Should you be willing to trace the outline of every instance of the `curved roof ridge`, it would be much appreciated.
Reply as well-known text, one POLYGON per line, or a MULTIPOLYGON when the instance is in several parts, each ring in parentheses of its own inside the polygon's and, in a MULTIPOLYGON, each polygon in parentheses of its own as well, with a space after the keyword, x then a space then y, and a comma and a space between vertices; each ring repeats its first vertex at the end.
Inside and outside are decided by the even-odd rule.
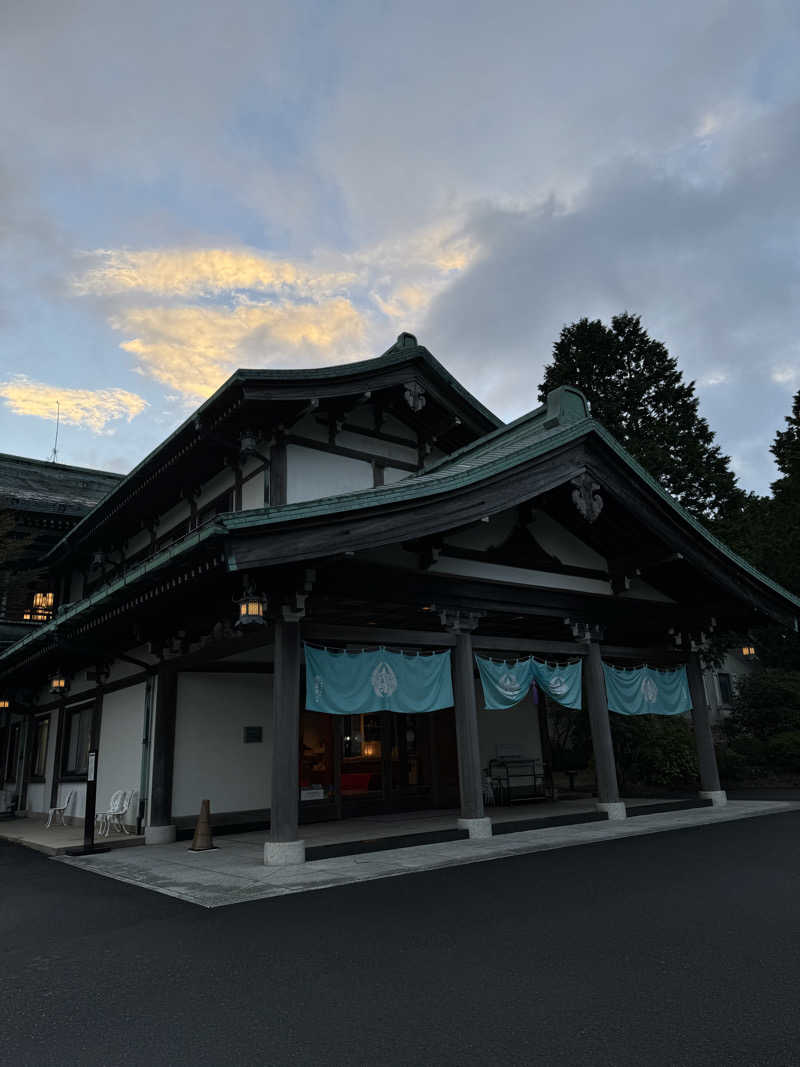
POLYGON ((237 369, 170 434, 153 449, 120 480, 46 555, 46 559, 56 556, 64 546, 74 541, 90 526, 99 509, 120 493, 124 493, 133 480, 145 470, 152 461, 194 423, 232 386, 248 380, 301 381, 314 381, 326 378, 344 378, 395 365, 421 360, 485 421, 502 429, 503 421, 480 402, 410 333, 401 333, 394 344, 379 356, 351 362, 311 368, 237 369))

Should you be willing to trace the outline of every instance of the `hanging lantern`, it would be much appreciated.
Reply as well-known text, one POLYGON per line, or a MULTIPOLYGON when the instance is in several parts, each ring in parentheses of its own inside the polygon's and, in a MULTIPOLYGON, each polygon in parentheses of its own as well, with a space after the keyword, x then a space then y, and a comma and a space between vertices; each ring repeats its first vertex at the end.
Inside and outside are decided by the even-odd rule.
POLYGON ((0 698, 0 710, 4 710, 10 708, 10 701, 6 698, 0 698))
POLYGON ((250 590, 236 601, 239 609, 239 616, 236 622, 236 626, 248 626, 252 624, 264 624, 268 604, 267 597, 252 590, 250 590))
POLYGON ((55 695, 63 694, 67 691, 68 685, 66 677, 61 672, 57 672, 50 680, 50 691, 55 695))

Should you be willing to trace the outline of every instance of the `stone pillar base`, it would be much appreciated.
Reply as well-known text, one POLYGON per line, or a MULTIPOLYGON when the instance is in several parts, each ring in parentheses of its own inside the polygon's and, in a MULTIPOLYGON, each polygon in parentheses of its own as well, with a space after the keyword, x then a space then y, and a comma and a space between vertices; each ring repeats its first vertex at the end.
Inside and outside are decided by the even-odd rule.
POLYGON ((597 811, 604 813, 609 820, 624 820, 627 816, 624 802, 596 802, 595 806, 597 811))
POLYGON ((176 825, 168 825, 166 826, 149 826, 145 828, 144 836, 146 845, 157 845, 175 842, 176 838, 176 825))
POLYGON ((470 838, 487 838, 491 837, 493 833, 491 820, 488 816, 481 818, 459 818, 457 822, 459 829, 467 830, 470 838))
POLYGON ((305 840, 294 840, 292 841, 266 841, 264 847, 264 864, 271 866, 289 866, 306 862, 305 845, 305 840))
POLYGON ((715 790, 711 791, 700 791, 698 795, 701 799, 710 800, 713 807, 724 807, 727 803, 727 793, 723 790, 715 790))

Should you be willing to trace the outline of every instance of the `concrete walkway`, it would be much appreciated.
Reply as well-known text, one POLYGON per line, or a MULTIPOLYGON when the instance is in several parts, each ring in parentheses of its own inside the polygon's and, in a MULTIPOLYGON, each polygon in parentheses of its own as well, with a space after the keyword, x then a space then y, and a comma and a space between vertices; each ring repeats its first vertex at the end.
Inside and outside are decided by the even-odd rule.
POLYGON ((188 852, 187 842, 126 850, 88 857, 57 857, 58 861, 209 908, 423 871, 672 830, 713 825, 719 823, 800 809, 800 802, 733 801, 723 808, 699 808, 642 815, 619 822, 590 822, 509 833, 486 839, 461 840, 325 859, 285 868, 268 868, 263 865, 263 834, 228 835, 217 839, 218 849, 197 853, 188 852))
MULTIPOLYGON (((79 848, 83 846, 84 836, 83 828, 79 826, 54 826, 48 829, 41 819, 21 817, 0 822, 0 838, 52 856, 63 854, 69 849, 79 848)), ((94 843, 114 849, 144 844, 143 835, 113 833, 107 838, 96 835, 94 843)))

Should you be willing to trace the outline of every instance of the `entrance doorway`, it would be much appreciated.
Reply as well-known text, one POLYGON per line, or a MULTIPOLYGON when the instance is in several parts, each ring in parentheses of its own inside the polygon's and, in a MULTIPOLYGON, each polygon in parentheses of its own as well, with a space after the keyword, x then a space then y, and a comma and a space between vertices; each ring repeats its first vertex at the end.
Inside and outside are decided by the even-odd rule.
POLYGON ((301 720, 300 791, 300 817, 302 822, 454 806, 458 801, 458 781, 454 715, 451 708, 432 713, 408 715, 385 712, 338 717, 304 710, 301 720))

